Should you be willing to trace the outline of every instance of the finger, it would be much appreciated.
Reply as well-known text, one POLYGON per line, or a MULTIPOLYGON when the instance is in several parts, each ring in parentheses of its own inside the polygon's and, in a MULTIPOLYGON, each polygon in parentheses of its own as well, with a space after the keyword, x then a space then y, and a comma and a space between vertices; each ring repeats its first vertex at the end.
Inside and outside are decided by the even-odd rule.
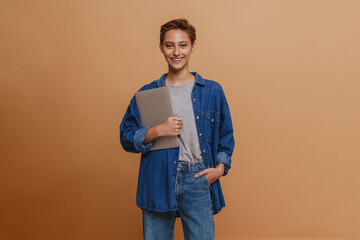
POLYGON ((182 119, 176 116, 171 116, 173 117, 169 117, 172 121, 176 121, 176 122, 182 119))
POLYGON ((196 178, 200 177, 207 173, 207 169, 204 170, 200 172, 195 175, 196 178))
POLYGON ((182 120, 176 119, 172 119, 172 121, 176 124, 182 124, 182 120))

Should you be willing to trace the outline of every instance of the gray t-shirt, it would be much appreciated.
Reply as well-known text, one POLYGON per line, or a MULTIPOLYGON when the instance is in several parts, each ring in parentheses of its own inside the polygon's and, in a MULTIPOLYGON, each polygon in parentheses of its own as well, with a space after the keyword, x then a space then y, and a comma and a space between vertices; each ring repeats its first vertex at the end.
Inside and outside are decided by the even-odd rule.
POLYGON ((169 87, 172 103, 175 116, 182 118, 183 122, 183 126, 179 138, 179 161, 192 163, 201 161, 202 159, 199 143, 195 121, 192 103, 191 99, 191 95, 195 80, 191 80, 193 81, 183 85, 179 86, 166 85, 169 87))

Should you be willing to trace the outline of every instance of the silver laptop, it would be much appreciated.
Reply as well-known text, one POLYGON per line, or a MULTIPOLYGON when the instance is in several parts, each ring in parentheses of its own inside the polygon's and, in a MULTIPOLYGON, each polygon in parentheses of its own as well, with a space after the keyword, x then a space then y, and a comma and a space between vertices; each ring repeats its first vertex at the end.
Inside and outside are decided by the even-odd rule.
MULTIPOLYGON (((140 116, 141 120, 141 126, 144 127, 150 126, 151 127, 161 124, 167 120, 167 118, 174 115, 169 89, 166 85, 165 87, 156 88, 137 92, 135 94, 136 101, 140 116)), ((178 136, 173 136, 169 137, 164 135, 164 137, 160 137, 155 140, 153 145, 150 150, 154 150, 170 148, 179 147, 178 136)))

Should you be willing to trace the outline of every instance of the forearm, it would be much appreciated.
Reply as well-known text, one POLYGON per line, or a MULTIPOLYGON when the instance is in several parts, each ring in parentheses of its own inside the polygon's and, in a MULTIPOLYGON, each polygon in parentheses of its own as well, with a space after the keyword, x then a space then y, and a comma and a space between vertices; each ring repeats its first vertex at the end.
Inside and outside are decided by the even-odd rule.
POLYGON ((222 163, 220 163, 216 165, 216 169, 218 169, 221 174, 222 177, 223 174, 225 169, 225 165, 222 163))
POLYGON ((149 143, 149 142, 153 141, 161 136, 161 130, 160 132, 161 126, 162 125, 158 125, 153 127, 148 130, 144 140, 143 144, 149 143))
POLYGON ((165 122, 159 125, 149 128, 145 137, 143 144, 146 144, 160 137, 165 136, 176 136, 180 135, 182 126, 182 119, 177 117, 169 117, 165 122))

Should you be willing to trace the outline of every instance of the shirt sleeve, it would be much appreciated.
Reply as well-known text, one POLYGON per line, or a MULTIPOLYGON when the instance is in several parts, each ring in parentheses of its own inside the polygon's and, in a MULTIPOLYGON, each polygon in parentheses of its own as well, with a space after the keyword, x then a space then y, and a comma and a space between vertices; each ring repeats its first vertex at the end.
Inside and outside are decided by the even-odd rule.
POLYGON ((225 166, 225 170, 223 176, 227 175, 229 170, 231 167, 231 162, 232 162, 231 158, 235 145, 233 133, 233 127, 229 107, 223 90, 220 85, 221 106, 220 119, 219 133, 219 137, 218 148, 216 158, 216 164, 223 163, 225 166))
POLYGON ((136 153, 145 153, 149 151, 153 144, 153 141, 146 144, 142 144, 145 139, 147 132, 151 127, 141 127, 141 123, 140 118, 137 107, 135 98, 134 96, 131 100, 120 125, 120 140, 121 144, 125 151, 136 153))

